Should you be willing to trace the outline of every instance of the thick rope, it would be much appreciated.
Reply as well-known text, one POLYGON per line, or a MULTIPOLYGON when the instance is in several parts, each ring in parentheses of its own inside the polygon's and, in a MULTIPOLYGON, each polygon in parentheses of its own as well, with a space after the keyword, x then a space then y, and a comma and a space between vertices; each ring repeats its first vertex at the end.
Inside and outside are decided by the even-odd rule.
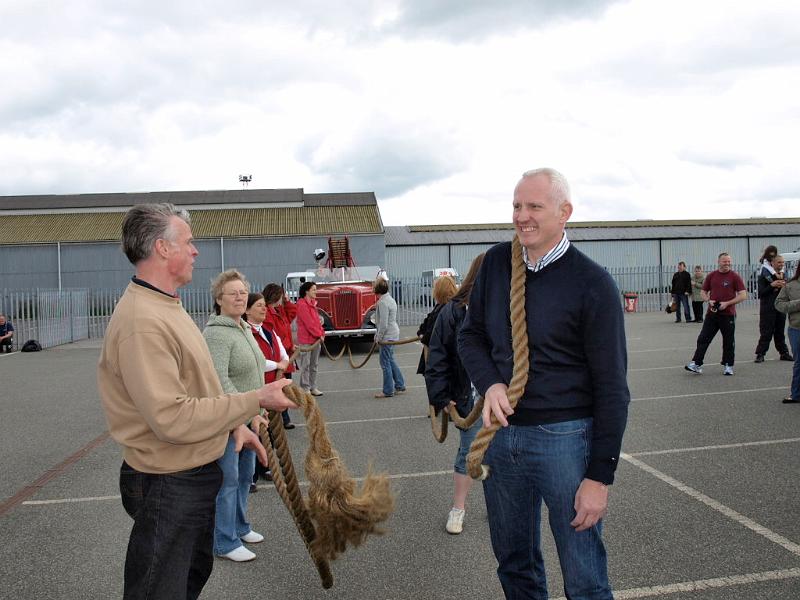
POLYGON ((453 407, 449 411, 441 410, 437 416, 436 409, 432 406, 429 407, 429 413, 433 435, 436 441, 440 443, 444 442, 447 436, 448 430, 448 423, 451 419, 455 426, 463 430, 469 429, 481 416, 484 401, 481 396, 466 417, 462 418, 453 407))
POLYGON ((348 344, 345 342, 342 347, 339 353, 334 357, 328 349, 326 345, 323 340, 322 344, 322 348, 328 359, 334 362, 338 361, 343 355, 348 344))
MULTIPOLYGON (((512 344, 514 359, 512 376, 507 392, 508 401, 513 410, 523 394, 527 383, 530 364, 525 301, 526 268, 522 253, 522 247, 516 234, 512 242, 512 260, 510 295, 510 315, 512 334, 512 344)), ((485 480, 489 475, 489 467, 482 464, 485 453, 500 425, 494 414, 490 412, 491 424, 489 428, 483 427, 478 433, 470 448, 467 458, 467 466, 470 476, 474 479, 485 480)))
POLYGON ((263 425, 259 433, 265 446, 270 444, 270 430, 274 438, 270 460, 270 465, 277 490, 292 515, 320 575, 323 587, 327 589, 333 585, 333 579, 328 562, 344 552, 349 542, 354 547, 362 544, 370 533, 383 534, 378 524, 388 519, 394 507, 394 499, 390 491, 388 478, 384 475, 374 475, 370 468, 360 490, 356 490, 356 485, 329 440, 324 420, 313 396, 293 384, 282 388, 287 397, 304 411, 310 442, 305 461, 305 472, 310 484, 307 504, 302 497, 290 454, 280 413, 271 410, 269 432, 263 425))

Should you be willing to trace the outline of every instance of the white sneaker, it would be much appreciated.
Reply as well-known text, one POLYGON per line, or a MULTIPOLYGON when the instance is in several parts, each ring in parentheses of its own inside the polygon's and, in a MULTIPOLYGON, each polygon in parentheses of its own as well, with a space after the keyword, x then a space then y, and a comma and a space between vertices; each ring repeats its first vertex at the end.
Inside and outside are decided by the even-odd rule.
POLYGON ((446 531, 451 534, 460 534, 463 529, 463 523, 465 515, 465 510, 462 509, 452 508, 448 516, 446 527, 446 531))
POLYGON ((245 562, 253 560, 256 558, 256 554, 255 554, 243 546, 241 546, 227 553, 219 556, 222 558, 225 558, 235 562, 245 562))
POLYGON ((264 541, 264 536, 252 530, 251 529, 248 533, 240 537, 241 540, 247 543, 253 543, 251 544, 259 543, 264 541))
POLYGON ((727 365, 727 363, 724 367, 723 374, 727 376, 733 376, 734 374, 733 368, 732 365, 727 365))
POLYGON ((309 391, 312 396, 318 397, 323 395, 323 392, 316 388, 313 388, 309 390, 309 391))
POLYGON ((703 370, 702 365, 698 365, 693 361, 689 362, 684 368, 689 371, 693 372, 697 374, 702 374, 703 370))

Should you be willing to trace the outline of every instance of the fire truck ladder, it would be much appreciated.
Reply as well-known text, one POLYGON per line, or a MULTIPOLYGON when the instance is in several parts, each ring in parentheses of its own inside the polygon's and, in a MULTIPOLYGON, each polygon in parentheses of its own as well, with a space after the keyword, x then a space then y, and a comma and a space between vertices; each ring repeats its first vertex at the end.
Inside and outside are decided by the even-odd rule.
POLYGON ((356 266, 355 262, 351 254, 349 243, 349 239, 346 235, 344 238, 336 238, 328 237, 328 243, 329 251, 326 265, 329 269, 344 267, 352 267, 356 266))

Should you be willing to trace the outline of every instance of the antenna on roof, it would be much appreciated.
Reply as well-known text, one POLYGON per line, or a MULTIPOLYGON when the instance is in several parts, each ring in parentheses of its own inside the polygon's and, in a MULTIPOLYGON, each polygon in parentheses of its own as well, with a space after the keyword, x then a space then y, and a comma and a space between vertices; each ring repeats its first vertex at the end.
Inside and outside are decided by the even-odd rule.
POLYGON ((249 175, 239 175, 239 182, 243 184, 243 189, 247 189, 249 184, 252 180, 252 175, 248 174, 249 175))

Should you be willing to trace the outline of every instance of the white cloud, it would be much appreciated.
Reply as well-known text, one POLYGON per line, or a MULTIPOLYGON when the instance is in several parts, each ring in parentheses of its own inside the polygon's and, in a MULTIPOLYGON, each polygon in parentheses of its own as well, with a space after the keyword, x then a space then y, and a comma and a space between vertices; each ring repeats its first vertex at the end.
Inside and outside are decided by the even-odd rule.
POLYGON ((385 224, 508 221, 511 192, 522 170, 551 165, 568 175, 575 193, 575 220, 703 217, 798 214, 800 191, 793 151, 800 136, 800 39, 795 32, 800 6, 778 0, 755 3, 630 0, 623 2, 426 2, 406 0, 356 1, 332 7, 318 0, 290 3, 236 2, 113 3, 85 0, 63 5, 42 2, 0 3, 4 34, 0 44, 0 80, 10 83, 0 100, 0 194, 233 188, 239 173, 253 173, 253 187, 302 187, 314 192, 377 191, 385 224))

